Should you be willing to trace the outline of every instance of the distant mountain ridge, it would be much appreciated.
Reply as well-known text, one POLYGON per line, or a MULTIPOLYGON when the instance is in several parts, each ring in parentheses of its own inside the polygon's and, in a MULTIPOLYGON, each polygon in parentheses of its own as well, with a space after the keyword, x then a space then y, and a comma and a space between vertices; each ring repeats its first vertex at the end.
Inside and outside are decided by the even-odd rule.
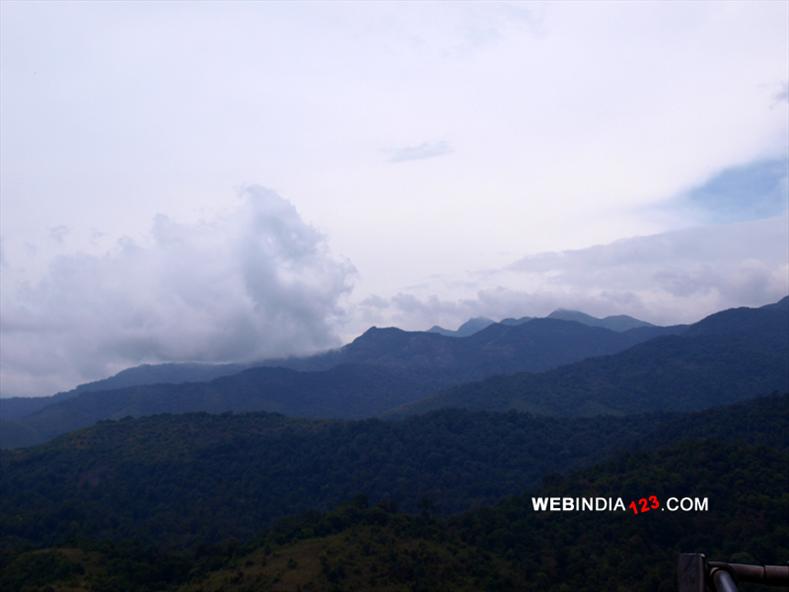
POLYGON ((422 413, 439 408, 454 407, 497 411, 516 409, 548 414, 570 415, 622 414, 663 410, 689 411, 733 402, 759 394, 789 390, 789 296, 779 302, 759 308, 736 308, 716 313, 686 328, 684 332, 648 340, 618 354, 587 359, 542 373, 518 373, 457 386, 406 407, 402 413, 422 413))
POLYGON ((431 333, 436 333, 451 337, 467 337, 495 323, 495 321, 485 317, 476 317, 470 319, 462 324, 458 329, 454 331, 435 325, 427 331, 431 333))
POLYGON ((451 338, 426 332, 409 332, 394 328, 372 328, 340 350, 306 360, 299 369, 307 369, 339 363, 359 363, 400 367, 407 366, 426 367, 436 369, 453 368, 465 378, 481 372, 491 375, 513 372, 517 366, 535 372, 568 363, 572 359, 579 359, 623 350, 635 344, 661 335, 681 333, 685 326, 647 328, 620 333, 600 328, 589 327, 579 323, 549 319, 536 319, 519 325, 504 325, 495 323, 467 337, 451 338))
MULTIPOLYGON (((616 315, 598 318, 576 310, 558 309, 543 318, 572 321, 593 327, 599 327, 619 332, 642 327, 655 327, 656 325, 635 318, 627 315, 616 315)), ((465 322, 455 331, 435 325, 427 331, 451 337, 467 337, 488 327, 497 322, 485 317, 474 317, 465 322)), ((524 316, 519 318, 505 318, 497 323, 512 326, 523 324, 534 319, 535 317, 524 316)))
POLYGON ((600 327, 615 331, 625 331, 641 327, 653 327, 656 325, 625 315, 615 315, 602 318, 597 318, 579 311, 563 309, 558 309, 550 314, 547 318, 551 318, 578 322, 589 326, 600 327))
POLYGON ((0 404, 0 447, 28 446, 103 419, 163 413, 272 411, 298 417, 353 418, 420 413, 449 406, 496 411, 518 409, 549 415, 625 414, 661 410, 692 410, 789 389, 789 297, 780 302, 756 309, 731 309, 710 316, 690 326, 662 327, 644 325, 619 332, 574 321, 545 318, 491 324, 467 337, 449 337, 435 333, 373 327, 342 348, 314 356, 266 361, 246 370, 243 365, 179 365, 143 366, 44 400, 13 400, 0 404), (184 379, 182 383, 144 383, 153 378, 184 379), (216 375, 214 380, 191 382, 187 379, 216 375), (34 402, 36 407, 24 414, 24 406, 34 402), (100 389, 125 384, 122 388, 100 389))
POLYGON ((35 412, 51 404, 70 399, 86 392, 104 391, 149 384, 172 384, 208 381, 218 377, 234 374, 254 366, 254 363, 244 364, 231 363, 225 364, 193 363, 166 363, 162 364, 143 364, 123 370, 107 378, 82 384, 69 391, 58 393, 49 397, 12 397, 0 399, 0 420, 16 420, 35 412))
MULTIPOLYGON (((280 358, 243 363, 196 363, 182 362, 176 363, 144 364, 125 369, 112 376, 79 385, 73 389, 47 397, 0 397, 0 419, 13 421, 35 412, 47 405, 91 391, 104 391, 151 384, 178 384, 190 382, 203 382, 234 374, 250 368, 262 366, 274 366, 304 370, 327 369, 342 362, 335 361, 338 349, 320 354, 303 357, 280 358)), ((476 317, 468 320, 454 331, 435 325, 426 332, 451 337, 468 337, 494 324, 517 326, 530 321, 533 317, 507 318, 498 323, 486 317, 476 317)), ((565 311, 558 309, 545 318, 572 320, 586 325, 606 328, 620 332, 624 329, 606 326, 605 320, 613 319, 629 319, 633 328, 655 326, 624 315, 600 319, 575 311, 565 311), (561 318, 569 315, 577 318, 561 318)), ((666 328, 670 332, 680 326, 666 328)))
MULTIPOLYGON (((206 382, 139 384, 103 391, 87 388, 55 396, 26 415, 4 418, 7 423, 0 425, 0 446, 21 446, 35 444, 67 431, 90 425, 98 420, 159 413, 268 411, 303 417, 352 418, 371 417, 417 400, 448 386, 495 375, 527 370, 537 372, 589 357, 618 352, 657 335, 683 331, 683 327, 642 329, 620 333, 555 319, 537 319, 529 323, 513 326, 494 324, 466 338, 457 338, 424 332, 408 332, 393 328, 372 328, 341 349, 307 358, 274 361, 206 382)), ((113 385, 154 368, 142 367, 109 380, 113 385)), ((204 369, 226 371, 228 366, 204 369)))
MULTIPOLYGON (((213 413, 266 411, 298 417, 323 418, 359 418, 377 415, 390 408, 424 396, 447 384, 448 380, 439 374, 418 369, 403 370, 367 365, 342 364, 325 370, 305 372, 279 367, 254 367, 229 376, 223 376, 207 382, 143 385, 104 391, 90 391, 45 407, 17 422, 16 429, 32 429, 41 442, 63 433, 89 426, 101 420, 154 415, 164 413, 177 414, 199 412, 213 413), (367 396, 374 389, 375 397, 367 396)), ((7 442, 0 440, 0 445, 7 446, 7 442)))

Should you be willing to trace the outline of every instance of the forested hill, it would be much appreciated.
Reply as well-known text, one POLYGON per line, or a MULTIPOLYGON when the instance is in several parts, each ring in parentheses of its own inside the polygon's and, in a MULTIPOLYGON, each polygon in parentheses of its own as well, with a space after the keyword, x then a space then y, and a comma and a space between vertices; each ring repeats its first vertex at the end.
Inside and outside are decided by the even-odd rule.
MULTIPOLYGON (((563 592, 597 592, 604 590, 635 592, 675 592, 677 554, 702 548, 711 558, 744 562, 781 564, 789 561, 789 534, 784 517, 789 513, 789 477, 783 469, 789 461, 787 451, 703 441, 685 443, 650 453, 620 456, 616 461, 553 481, 534 495, 622 497, 629 501, 654 494, 664 505, 671 496, 707 498, 708 511, 673 512, 657 510, 640 515, 624 512, 535 513, 530 495, 514 498, 493 508, 474 511, 449 521, 390 513, 379 507, 365 508, 363 502, 281 526, 256 546, 228 561, 226 565, 181 584, 180 592, 218 592, 230 585, 237 591, 361 589, 375 591, 416 589, 436 591, 477 590, 563 592)), ((773 590, 743 585, 741 591, 773 590)))
MULTIPOLYGON (((257 417, 258 454, 275 441, 274 432, 286 441, 301 432, 321 433, 328 425, 267 416, 181 416, 167 432, 154 427, 165 417, 106 424, 69 436, 37 450, 2 453, 3 473, 10 475, 0 509, 0 588, 17 590, 21 581, 58 591, 82 589, 140 592, 164 591, 275 590, 499 590, 668 592, 674 590, 676 553, 701 549, 716 559, 779 563, 789 560, 789 533, 784 517, 789 514, 788 447, 789 397, 769 398, 701 414, 631 422, 631 440, 618 433, 621 443, 641 443, 641 448, 566 477, 551 476, 542 488, 487 509, 473 510, 447 520, 435 517, 432 498, 416 504, 421 516, 394 513, 393 495, 377 506, 375 497, 348 496, 357 500, 325 515, 311 513, 282 523, 257 537, 238 539, 237 534, 252 534, 259 522, 254 508, 267 507, 268 499, 255 498, 254 481, 267 462, 246 465, 244 452, 252 443, 191 422, 249 421, 257 417), (655 495, 665 504, 669 496, 708 498, 707 512, 654 511, 636 516, 626 512, 537 513, 532 508, 531 495, 622 497, 626 500, 655 495), (180 467, 205 458, 214 472, 189 472, 190 481, 170 500, 170 487, 185 476, 180 467), (650 422, 660 434, 639 439, 638 434, 650 422), (659 438, 675 442, 667 448, 656 445, 659 438)), ((429 480, 483 463, 522 464, 522 457, 502 454, 479 442, 480 457, 447 466, 445 458, 423 467, 424 474, 410 472, 415 465, 404 464, 391 478, 429 480)), ((532 437, 567 460, 584 446, 558 444, 566 434, 553 434, 561 423, 588 426, 582 438, 613 429, 617 418, 577 419, 554 423, 552 418, 536 418, 545 425, 532 437)), ((484 422, 485 414, 449 411, 418 419, 444 426, 444 434, 484 422)), ((380 443, 391 456, 375 459, 364 479, 384 475, 389 462, 401 464, 392 439, 380 443)), ((366 440, 356 435, 357 448, 337 446, 336 453, 352 458, 374 450, 378 436, 366 440)), ((418 456, 422 445, 439 452, 428 425, 421 424, 422 439, 401 458, 418 456)), ((286 488, 287 461, 275 466, 265 487, 286 488)), ((488 489, 506 485, 505 470, 485 474, 488 489)), ((320 494, 322 488, 290 485, 291 496, 320 494)), ((473 449, 472 443, 452 439, 449 451, 473 449)), ((498 437, 516 452, 514 433, 504 432, 498 437)), ((369 420, 345 425, 359 429, 381 423, 369 420)), ((308 470, 321 470, 325 457, 317 457, 308 470)), ((516 425, 521 415, 503 414, 516 425)), ((318 476, 330 488, 333 480, 318 476)))
POLYGON ((3 486, 0 492, 0 530, 6 541, 20 540, 35 544, 66 544, 81 539, 129 539, 182 547, 208 542, 218 537, 249 538, 277 517, 327 507, 362 493, 374 501, 387 500, 414 511, 426 499, 438 512, 458 512, 536 487, 545 474, 587 465, 622 450, 646 450, 688 438, 744 439, 754 444, 785 448, 789 419, 789 398, 786 394, 698 414, 562 419, 514 413, 502 414, 447 410, 398 422, 375 420, 340 422, 297 420, 269 414, 217 415, 204 414, 166 415, 101 423, 37 448, 0 453, 3 486))
POLYGON ((494 410, 518 409, 547 414, 571 415, 621 414, 663 410, 693 410, 728 403, 773 391, 789 391, 789 297, 777 303, 756 309, 734 309, 715 314, 689 327, 680 335, 661 337, 640 344, 618 354, 589 359, 540 374, 520 373, 457 386, 404 408, 399 413, 419 413, 446 407, 494 410))

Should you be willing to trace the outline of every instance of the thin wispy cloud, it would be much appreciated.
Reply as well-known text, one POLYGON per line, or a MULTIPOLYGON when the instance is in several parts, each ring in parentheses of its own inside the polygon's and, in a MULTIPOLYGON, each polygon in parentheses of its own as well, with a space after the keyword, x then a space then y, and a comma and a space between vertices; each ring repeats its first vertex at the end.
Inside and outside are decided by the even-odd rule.
POLYGON ((447 141, 438 141, 436 142, 425 142, 417 145, 398 148, 392 151, 389 161, 395 163, 433 158, 450 154, 453 150, 447 141))
POLYGON ((60 225, 50 228, 49 233, 50 238, 58 244, 62 244, 70 232, 68 226, 60 225))
POLYGON ((776 93, 774 99, 776 104, 781 104, 789 102, 789 83, 784 83, 783 87, 780 91, 776 93))

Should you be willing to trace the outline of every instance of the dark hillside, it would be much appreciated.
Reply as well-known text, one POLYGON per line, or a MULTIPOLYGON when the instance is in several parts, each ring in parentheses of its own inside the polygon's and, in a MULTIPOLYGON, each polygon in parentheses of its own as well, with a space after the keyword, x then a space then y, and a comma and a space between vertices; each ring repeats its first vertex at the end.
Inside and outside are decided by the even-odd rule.
MULTIPOLYGON (((279 523, 247 544, 214 531, 214 544, 169 551, 140 542, 92 541, 76 534, 69 546, 34 548, 6 536, 0 549, 0 586, 11 591, 33 584, 51 591, 96 590, 207 592, 277 590, 285 592, 358 589, 378 591, 407 590, 485 590, 511 591, 531 589, 549 592, 619 590, 637 592, 669 592, 675 590, 675 563, 678 552, 698 549, 719 560, 780 564, 789 560, 789 532, 785 518, 789 512, 786 438, 781 445, 767 447, 705 439, 687 440, 667 448, 621 455, 603 464, 563 477, 552 477, 544 487, 489 508, 471 511, 448 520, 435 517, 428 503, 417 516, 397 513, 390 502, 371 506, 363 496, 326 514, 312 512, 279 523), (630 510, 608 512, 534 512, 531 499, 535 496, 622 498, 626 502, 653 495, 659 499, 660 508, 635 516, 630 510), (706 511, 672 512, 664 510, 670 496, 707 499, 706 511)), ((78 518, 80 508, 69 504, 47 522, 53 524, 78 518)), ((760 589, 741 585, 742 592, 760 589)))
POLYGON ((314 509, 322 509, 362 493, 374 501, 389 500, 408 510, 418 510, 423 499, 441 513, 463 511, 536 486, 545 474, 594 463, 620 450, 649 450, 672 441, 702 436, 724 440, 743 438, 755 444, 786 448, 789 425, 789 396, 777 396, 699 414, 565 419, 450 410, 397 422, 377 420, 342 422, 295 420, 272 414, 215 415, 205 414, 165 415, 102 423, 33 449, 0 453, 3 486, 0 498, 0 531, 7 537, 18 537, 36 544, 65 544, 77 537, 139 540, 183 547, 224 537, 248 538, 275 518, 314 509))

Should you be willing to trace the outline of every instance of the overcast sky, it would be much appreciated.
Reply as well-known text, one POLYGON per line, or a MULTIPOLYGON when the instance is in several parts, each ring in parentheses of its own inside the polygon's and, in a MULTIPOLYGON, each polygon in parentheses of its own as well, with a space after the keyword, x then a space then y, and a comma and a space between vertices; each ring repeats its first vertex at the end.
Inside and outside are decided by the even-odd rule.
POLYGON ((766 304, 789 291, 787 220, 789 108, 789 6, 786 2, 552 3, 5 2, 0 3, 0 232, 1 394, 48 394, 144 361, 248 359, 321 350, 347 340, 371 324, 424 328, 436 323, 455 326, 473 314, 496 317, 544 314, 561 305, 599 314, 629 313, 659 323, 691 321, 726 306, 766 304))

